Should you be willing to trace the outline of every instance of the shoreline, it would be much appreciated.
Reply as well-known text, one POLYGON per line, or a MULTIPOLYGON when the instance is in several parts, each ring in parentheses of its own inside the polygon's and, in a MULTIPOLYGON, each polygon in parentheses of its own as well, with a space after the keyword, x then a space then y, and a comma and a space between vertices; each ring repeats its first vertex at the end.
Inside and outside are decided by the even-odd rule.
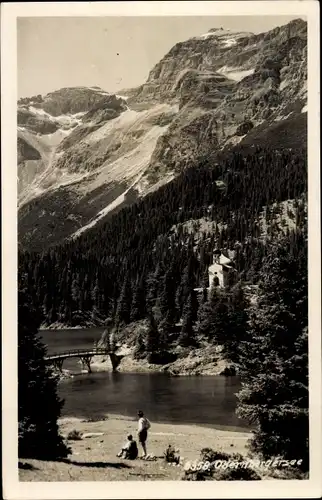
MULTIPOLYGON (((235 366, 224 359, 221 346, 215 346, 207 343, 192 349, 185 348, 178 346, 169 349, 167 362, 160 364, 149 363, 146 358, 138 360, 134 358, 134 342, 137 334, 142 331, 144 332, 146 328, 146 322, 142 321, 137 323, 132 323, 126 327, 124 329, 118 343, 118 350, 114 353, 122 357, 116 371, 131 373, 157 373, 155 372, 167 373, 171 376, 183 376, 190 375, 194 376, 213 375, 232 376, 237 375, 235 366)), ((101 355, 92 357, 91 368, 95 371, 112 371, 112 367, 110 357, 101 355)), ((61 331, 65 329, 70 331, 87 329, 90 327, 65 327, 65 325, 55 323, 46 328, 42 328, 40 331, 61 331)), ((95 328, 104 328, 96 326, 95 328)), ((97 343, 100 344, 101 340, 97 343)))
MULTIPOLYGON (((119 366, 116 370, 116 372, 127 374, 135 374, 139 373, 144 374, 148 374, 157 373, 166 375, 172 378, 175 377, 193 377, 198 376, 202 377, 219 376, 238 376, 238 374, 226 374, 227 365, 223 362, 205 370, 182 369, 182 371, 172 370, 171 366, 166 365, 161 366, 148 364, 147 362, 136 363, 131 357, 130 360, 125 364, 119 366)), ((97 373, 109 373, 113 372, 112 367, 108 366, 108 362, 95 362, 91 364, 91 373, 84 369, 82 370, 76 371, 65 369, 61 372, 55 370, 55 374, 58 378, 58 382, 60 382, 84 375, 89 375, 97 373)))
MULTIPOLYGON (((115 372, 126 373, 144 373, 149 374, 154 373, 158 373, 173 377, 206 376, 238 376, 234 367, 218 356, 218 352, 213 353, 214 348, 204 348, 191 351, 188 356, 176 360, 171 363, 162 365, 147 363, 149 362, 145 359, 139 361, 134 359, 132 353, 126 346, 122 346, 118 353, 120 355, 124 352, 123 357, 115 372)), ((92 374, 104 372, 111 373, 113 370, 109 356, 94 356, 91 365, 92 374)), ((64 369, 62 372, 56 371, 56 376, 58 376, 59 382, 83 375, 88 374, 87 369, 81 369, 82 365, 80 361, 78 363, 80 367, 79 371, 64 369)))
POLYGON ((43 331, 66 330, 85 330, 95 328, 104 328, 104 326, 97 326, 93 325, 87 326, 79 326, 81 325, 75 326, 69 326, 62 324, 58 323, 60 324, 45 325, 41 325, 39 329, 39 332, 43 331))
MULTIPOLYGON (((133 350, 124 344, 117 353, 124 356, 117 367, 117 371, 124 373, 162 373, 167 374, 172 377, 183 376, 237 376, 236 370, 233 365, 222 358, 221 353, 218 347, 210 346, 195 349, 188 352, 185 356, 179 357, 176 360, 166 364, 154 364, 150 363, 145 359, 136 361, 133 357, 133 350)), ((95 356, 91 364, 92 370, 98 372, 105 371, 112 371, 112 366, 110 360, 104 356, 95 356)))
POLYGON ((72 431, 76 430, 82 434, 82 439, 75 441, 68 441, 68 445, 72 447, 72 454, 66 459, 62 461, 42 461, 31 459, 22 460, 32 467, 18 470, 20 481, 95 481, 140 480, 148 478, 150 480, 181 480, 184 470, 184 462, 199 460, 201 449, 210 448, 232 454, 239 453, 243 456, 247 455, 247 441, 251 436, 251 432, 240 432, 206 427, 195 424, 178 424, 151 422, 147 445, 148 452, 156 457, 155 461, 136 460, 130 461, 115 457, 126 438, 127 434, 132 433, 135 440, 137 440, 137 418, 120 415, 106 415, 104 420, 92 421, 75 417, 61 417, 58 422, 61 435, 65 437, 72 431), (170 444, 178 450, 183 463, 179 466, 170 466, 163 460, 163 453, 170 444))
MULTIPOLYGON (((241 434, 252 434, 253 429, 244 427, 228 426, 219 424, 213 425, 205 423, 182 422, 155 420, 153 419, 154 425, 159 425, 172 427, 180 427, 195 428, 226 433, 241 434)), ((72 423, 83 425, 85 423, 96 423, 116 420, 119 421, 134 422, 135 426, 136 418, 129 415, 124 415, 116 413, 109 413, 101 414, 99 418, 94 417, 92 418, 84 416, 63 415, 58 420, 58 425, 63 427, 67 425, 68 426, 72 423)))

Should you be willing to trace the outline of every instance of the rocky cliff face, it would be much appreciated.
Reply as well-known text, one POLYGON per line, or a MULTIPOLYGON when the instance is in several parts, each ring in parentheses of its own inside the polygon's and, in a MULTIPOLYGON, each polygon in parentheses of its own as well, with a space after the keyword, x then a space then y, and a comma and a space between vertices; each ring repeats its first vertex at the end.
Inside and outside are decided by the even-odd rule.
POLYGON ((271 141, 279 147, 277 136, 283 137, 282 146, 293 147, 306 140, 307 69, 307 27, 305 21, 297 20, 263 34, 237 33, 215 28, 206 33, 175 45, 151 71, 146 83, 137 88, 124 90, 119 97, 97 87, 89 88, 78 87, 58 90, 49 94, 20 100, 18 106, 19 235, 21 244, 29 248, 39 248, 67 237, 75 237, 112 213, 170 179, 184 168, 198 161, 198 157, 238 145, 271 141))
POLYGON ((307 29, 305 21, 297 20, 264 34, 254 35, 247 33, 233 33, 218 29, 214 29, 203 35, 178 44, 162 59, 150 73, 147 83, 130 96, 129 105, 137 105, 158 99, 171 102, 179 102, 179 114, 159 142, 150 163, 150 173, 166 171, 169 164, 177 171, 183 168, 197 155, 206 154, 215 147, 222 148, 240 143, 250 130, 261 126, 265 122, 267 128, 279 121, 290 117, 297 121, 299 113, 306 111, 307 93, 307 29))

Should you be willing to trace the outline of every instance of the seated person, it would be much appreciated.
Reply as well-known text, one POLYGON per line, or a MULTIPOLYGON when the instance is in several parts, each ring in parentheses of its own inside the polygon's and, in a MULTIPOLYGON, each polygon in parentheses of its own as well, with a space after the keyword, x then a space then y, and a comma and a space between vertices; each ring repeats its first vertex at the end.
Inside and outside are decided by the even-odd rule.
POLYGON ((128 435, 127 437, 127 441, 120 451, 117 456, 122 458, 127 459, 133 460, 137 458, 138 454, 138 450, 136 441, 133 440, 133 436, 132 435, 128 435))

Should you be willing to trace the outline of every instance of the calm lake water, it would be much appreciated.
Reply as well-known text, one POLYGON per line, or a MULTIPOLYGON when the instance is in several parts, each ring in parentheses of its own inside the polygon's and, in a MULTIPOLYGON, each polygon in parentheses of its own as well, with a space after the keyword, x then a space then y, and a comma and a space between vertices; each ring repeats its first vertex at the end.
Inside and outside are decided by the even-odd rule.
MULTIPOLYGON (((98 418, 108 414, 115 414, 136 417, 137 409, 142 408, 152 421, 193 424, 197 424, 230 430, 241 430, 250 429, 247 424, 236 417, 235 410, 237 399, 235 394, 240 390, 239 377, 203 376, 171 377, 161 373, 141 373, 101 372, 79 375, 81 365, 75 360, 65 360, 63 368, 79 374, 73 378, 68 379, 59 384, 59 395, 66 400, 61 416, 73 416, 83 418, 93 417, 98 418)), ((100 339, 103 329, 93 328, 94 329, 78 330, 41 331, 41 336, 48 349, 48 354, 74 349, 83 349, 92 347, 94 342, 100 339)))

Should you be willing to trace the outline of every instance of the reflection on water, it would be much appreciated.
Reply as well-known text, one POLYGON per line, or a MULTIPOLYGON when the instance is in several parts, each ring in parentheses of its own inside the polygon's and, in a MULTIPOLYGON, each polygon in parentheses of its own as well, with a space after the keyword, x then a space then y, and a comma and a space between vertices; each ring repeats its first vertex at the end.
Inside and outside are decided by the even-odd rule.
POLYGON ((129 373, 101 373, 79 376, 60 384, 60 396, 65 398, 64 415, 87 418, 92 417, 100 417, 110 413, 131 416, 135 418, 138 409, 143 409, 153 421, 200 424, 237 430, 247 428, 246 424, 235 416, 236 398, 235 394, 240 388, 238 377, 207 376, 203 377, 170 377, 164 374, 155 373, 151 374, 129 373))
MULTIPOLYGON (((65 399, 65 403, 62 416, 74 416, 84 418, 97 418, 111 413, 135 417, 138 409, 143 409, 152 421, 195 424, 235 430, 242 430, 249 428, 247 424, 235 416, 236 394, 240 388, 239 377, 205 376, 173 377, 160 373, 145 374, 137 373, 101 372, 88 375, 80 375, 61 383, 59 387, 60 396, 65 399)), ((94 341, 99 339, 103 329, 42 332, 43 340, 48 344, 48 352, 59 352, 70 349, 91 347, 94 341)), ((75 366, 71 368, 64 363, 64 368, 75 369, 79 371, 79 364, 73 360, 75 366)))

